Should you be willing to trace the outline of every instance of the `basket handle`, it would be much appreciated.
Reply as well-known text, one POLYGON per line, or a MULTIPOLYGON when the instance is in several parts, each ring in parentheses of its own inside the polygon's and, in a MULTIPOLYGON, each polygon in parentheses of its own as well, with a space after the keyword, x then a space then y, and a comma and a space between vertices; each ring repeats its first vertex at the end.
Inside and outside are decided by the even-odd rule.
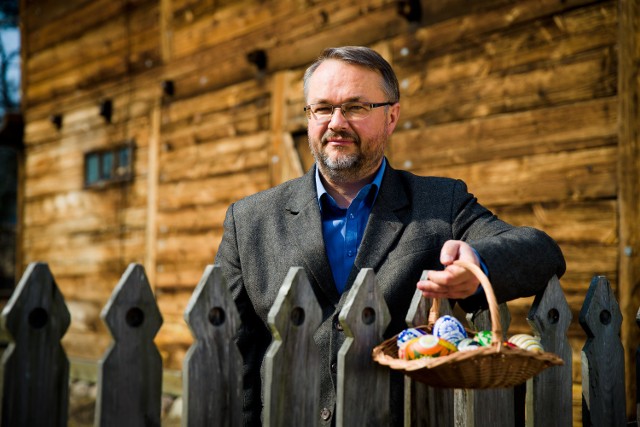
MULTIPOLYGON (((500 321, 499 310, 493 288, 488 278, 484 273, 481 268, 474 264, 463 260, 455 260, 453 264, 464 268, 470 271, 479 281, 485 292, 489 308, 491 321, 492 343, 501 346, 502 344, 503 335, 500 321)), ((440 299, 438 298, 433 299, 429 314, 429 325, 433 325, 438 317, 440 309, 440 299)))

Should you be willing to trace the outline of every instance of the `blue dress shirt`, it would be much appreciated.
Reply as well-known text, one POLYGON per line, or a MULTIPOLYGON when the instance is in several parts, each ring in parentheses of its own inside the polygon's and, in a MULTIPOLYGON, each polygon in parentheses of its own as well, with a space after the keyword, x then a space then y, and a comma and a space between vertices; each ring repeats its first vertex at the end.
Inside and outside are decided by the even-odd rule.
POLYGON ((345 209, 339 207, 335 201, 327 192, 321 181, 317 166, 315 174, 318 202, 320 207, 322 223, 322 229, 326 251, 336 286, 339 293, 343 292, 361 242, 368 219, 379 190, 386 165, 384 157, 382 163, 372 182, 361 189, 349 207, 345 209))
MULTIPOLYGON (((338 292, 342 294, 357 254, 368 219, 380 187, 386 166, 386 158, 383 158, 382 163, 372 182, 361 189, 349 207, 345 209, 339 207, 333 198, 327 192, 320 178, 318 169, 316 166, 315 174, 317 197, 320 208, 322 224, 322 229, 326 252, 338 292)), ((489 275, 488 268, 476 250, 472 248, 485 274, 489 275)), ((483 292, 482 287, 478 286, 477 292, 483 292)))

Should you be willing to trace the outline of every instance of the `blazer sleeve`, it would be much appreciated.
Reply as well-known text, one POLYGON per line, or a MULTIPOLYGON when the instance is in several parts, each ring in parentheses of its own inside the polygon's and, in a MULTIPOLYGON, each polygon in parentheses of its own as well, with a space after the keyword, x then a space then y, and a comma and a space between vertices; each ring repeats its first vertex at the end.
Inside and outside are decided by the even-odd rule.
MULTIPOLYGON (((554 275, 560 277, 565 273, 566 265, 562 252, 556 242, 547 234, 540 230, 530 227, 519 227, 508 224, 478 203, 476 198, 468 192, 465 183, 458 180, 454 190, 452 214, 453 233, 456 239, 463 240, 470 244, 478 253, 488 269, 489 277, 499 303, 514 299, 533 295, 543 290, 554 275)), ((483 292, 479 292, 474 295, 458 302, 468 312, 487 307, 486 299, 483 292)))

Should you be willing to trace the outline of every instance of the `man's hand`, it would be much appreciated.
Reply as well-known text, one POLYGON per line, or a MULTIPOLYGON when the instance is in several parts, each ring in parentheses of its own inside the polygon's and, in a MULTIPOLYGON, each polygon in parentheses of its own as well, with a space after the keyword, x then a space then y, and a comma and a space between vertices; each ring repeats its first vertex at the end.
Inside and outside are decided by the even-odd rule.
POLYGON ((447 298, 460 299, 465 298, 475 293, 480 283, 473 273, 462 267, 453 265, 454 260, 463 260, 474 264, 480 267, 480 261, 471 246, 462 241, 450 240, 443 245, 440 256, 440 261, 446 268, 441 271, 436 271, 432 270, 428 271, 427 280, 422 280, 417 283, 417 287, 426 298, 447 298))

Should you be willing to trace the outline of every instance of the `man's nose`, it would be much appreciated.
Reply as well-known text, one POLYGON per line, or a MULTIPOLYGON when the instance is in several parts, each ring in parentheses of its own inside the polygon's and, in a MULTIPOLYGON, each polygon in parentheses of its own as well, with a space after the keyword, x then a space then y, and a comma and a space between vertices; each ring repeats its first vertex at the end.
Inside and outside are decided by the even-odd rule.
POLYGON ((339 107, 334 107, 332 115, 328 127, 332 129, 337 129, 335 128, 343 129, 348 126, 348 121, 344 115, 343 110, 339 107))

